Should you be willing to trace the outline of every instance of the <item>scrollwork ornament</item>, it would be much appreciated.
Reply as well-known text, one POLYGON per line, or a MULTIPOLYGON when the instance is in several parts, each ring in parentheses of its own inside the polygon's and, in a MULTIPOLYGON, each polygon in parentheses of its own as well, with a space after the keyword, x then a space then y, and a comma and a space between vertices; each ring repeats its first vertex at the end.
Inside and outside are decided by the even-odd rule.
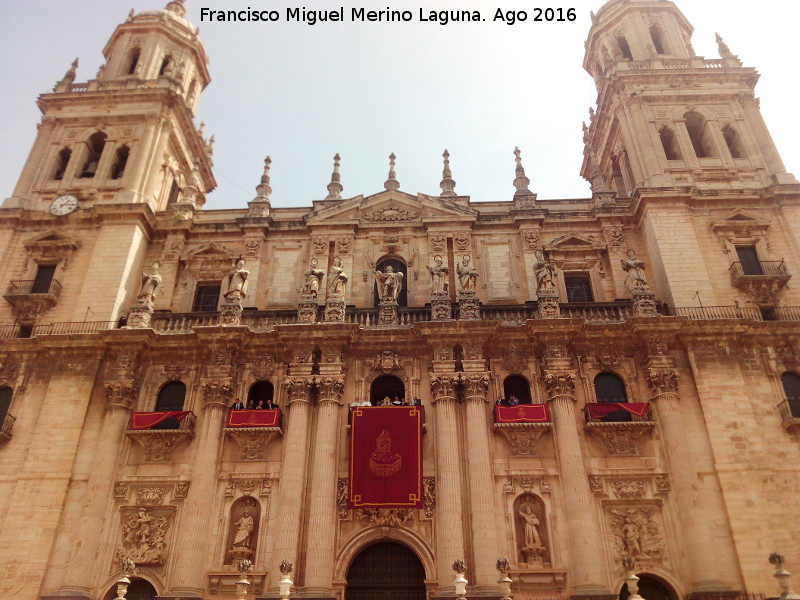
POLYGON ((648 368, 646 374, 647 383, 657 397, 664 394, 678 394, 679 373, 676 370, 668 369, 648 368))

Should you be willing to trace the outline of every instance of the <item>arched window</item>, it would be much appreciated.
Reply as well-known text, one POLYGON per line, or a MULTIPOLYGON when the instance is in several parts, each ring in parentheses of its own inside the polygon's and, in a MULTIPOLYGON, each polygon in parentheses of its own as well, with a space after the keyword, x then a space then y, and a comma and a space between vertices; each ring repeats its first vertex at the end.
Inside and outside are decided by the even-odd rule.
MULTIPOLYGON (((402 288, 397 300, 399 306, 403 307, 407 306, 407 294, 409 282, 407 266, 404 261, 398 258, 383 258, 376 264, 376 270, 382 272, 386 272, 387 267, 391 267, 395 273, 399 272, 403 274, 402 288)), ((380 298, 378 290, 379 282, 374 289, 374 302, 375 306, 379 306, 380 298)))
POLYGON ((625 403, 628 401, 623 380, 618 376, 612 373, 606 372, 598 374, 595 378, 594 383, 596 399, 598 403, 625 403))
POLYGON ((511 375, 506 377, 503 383, 504 398, 508 401, 515 397, 520 404, 531 404, 532 402, 529 382, 526 378, 520 375, 511 375))
POLYGON ((800 417, 800 376, 791 372, 787 372, 782 375, 781 379, 786 399, 793 417, 800 417))
POLYGON ((724 139, 732 157, 733 158, 746 158, 746 153, 742 141, 735 128, 731 125, 726 125, 722 130, 724 139))
POLYGON ((129 156, 130 150, 126 144, 117 149, 111 171, 111 175, 112 179, 119 179, 123 176, 129 156))
POLYGON ((248 392, 248 398, 247 407, 251 409, 251 403, 253 408, 257 407, 261 401, 264 408, 273 400, 274 394, 274 387, 272 383, 268 381, 258 381, 251 386, 248 392))
POLYGON ((62 180, 66 172, 72 153, 72 151, 68 148, 63 148, 57 153, 51 179, 56 180, 62 180))
POLYGON ((105 146, 107 135, 101 132, 96 132, 91 136, 87 142, 87 153, 85 162, 80 175, 81 178, 94 178, 105 146))
POLYGON ((665 49, 664 38, 664 33, 659 25, 654 24, 650 28, 650 34, 653 44, 655 50, 657 54, 662 55, 667 53, 665 49))
POLYGON ((387 396, 392 402, 397 396, 402 402, 405 398, 405 387, 403 381, 398 377, 391 375, 381 375, 374 380, 370 387, 370 401, 373 406, 380 405, 387 396))
POLYGON ((169 71, 172 60, 171 56, 166 56, 163 60, 159 72, 159 76, 162 76, 168 74, 168 69, 169 71))
POLYGON ((709 138, 709 133, 707 130, 705 117, 696 112, 689 112, 684 115, 687 130, 697 158, 704 158, 716 156, 713 144, 709 138))
POLYGON ((659 130, 659 134, 661 141, 667 160, 679 160, 682 158, 677 140, 674 133, 671 128, 666 125, 659 130))
POLYGON ((11 402, 13 394, 13 389, 7 386, 3 386, 5 387, 0 388, 0 429, 2 426, 4 421, 10 407, 11 402))
POLYGON ((161 388, 158 395, 155 411, 183 411, 186 392, 186 387, 184 383, 178 381, 168 383, 161 388))
POLYGON ((173 179, 171 186, 170 191, 167 202, 168 207, 173 204, 177 202, 179 199, 181 189, 176 179, 173 179))
POLYGON ((137 68, 141 53, 141 49, 138 47, 134 47, 131 52, 128 64, 127 74, 131 75, 135 74, 137 68))
POLYGON ((626 37, 622 36, 619 36, 616 41, 620 52, 622 57, 628 60, 632 60, 633 59, 629 44, 628 43, 626 37))

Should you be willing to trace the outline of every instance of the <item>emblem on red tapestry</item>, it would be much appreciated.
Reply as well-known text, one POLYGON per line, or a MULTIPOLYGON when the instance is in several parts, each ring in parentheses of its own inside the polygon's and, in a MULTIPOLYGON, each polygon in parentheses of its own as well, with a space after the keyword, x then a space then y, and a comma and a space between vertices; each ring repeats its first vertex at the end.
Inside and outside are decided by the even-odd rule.
POLYGON ((392 452, 391 446, 392 442, 390 434, 387 430, 383 430, 380 435, 376 438, 376 449, 371 455, 369 461, 369 469, 376 475, 382 477, 388 477, 397 473, 401 469, 402 457, 398 454, 392 452))

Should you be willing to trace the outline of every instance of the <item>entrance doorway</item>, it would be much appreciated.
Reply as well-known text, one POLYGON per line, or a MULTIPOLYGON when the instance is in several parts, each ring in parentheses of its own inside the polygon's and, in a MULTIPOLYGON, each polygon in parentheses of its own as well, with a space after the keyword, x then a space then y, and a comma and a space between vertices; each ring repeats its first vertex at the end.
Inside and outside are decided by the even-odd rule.
POLYGON ((424 584, 425 574, 423 566, 418 557, 406 547, 392 542, 380 542, 365 549, 355 559, 348 570, 345 600, 426 600, 426 589, 424 584))
MULTIPOLYGON (((674 592, 669 585, 653 576, 642 574, 636 574, 640 579, 638 583, 638 591, 639 595, 648 600, 677 600, 678 596, 674 592)), ((627 588, 627 584, 623 584, 619 596, 618 600, 627 600, 630 594, 627 588)))
MULTIPOLYGON (((156 589, 147 580, 141 579, 133 579, 128 588, 126 596, 126 600, 155 600, 157 593, 156 589)), ((104 598, 104 600, 112 600, 117 597, 116 588, 115 584, 107 593, 104 598)))

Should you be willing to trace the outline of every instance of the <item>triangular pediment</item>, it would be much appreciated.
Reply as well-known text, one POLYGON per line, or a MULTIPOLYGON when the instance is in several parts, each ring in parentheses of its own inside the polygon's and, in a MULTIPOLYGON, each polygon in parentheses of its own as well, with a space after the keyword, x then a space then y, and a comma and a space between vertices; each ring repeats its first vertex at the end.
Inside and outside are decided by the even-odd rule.
POLYGON ((446 200, 421 194, 414 196, 398 190, 387 190, 367 197, 358 196, 315 211, 306 215, 306 222, 310 225, 335 224, 340 222, 357 223, 363 226, 373 224, 386 225, 412 223, 420 223, 424 221, 441 219, 452 219, 475 218, 477 211, 446 200))
POLYGON ((604 245, 595 238, 575 233, 568 233, 552 240, 546 247, 549 249, 593 249, 602 248, 604 245))
POLYGON ((730 214, 726 217, 712 221, 711 226, 713 232, 728 231, 735 231, 745 229, 766 229, 769 225, 769 221, 758 217, 742 209, 737 208, 730 214))
POLYGON ((220 258, 230 259, 237 258, 240 253, 222 244, 215 242, 211 242, 202 245, 186 253, 183 258, 185 260, 211 258, 215 259, 220 258))
POLYGON ((28 239, 24 243, 25 248, 30 251, 35 248, 48 247, 62 247, 74 249, 78 247, 78 241, 55 230, 48 230, 28 239))

